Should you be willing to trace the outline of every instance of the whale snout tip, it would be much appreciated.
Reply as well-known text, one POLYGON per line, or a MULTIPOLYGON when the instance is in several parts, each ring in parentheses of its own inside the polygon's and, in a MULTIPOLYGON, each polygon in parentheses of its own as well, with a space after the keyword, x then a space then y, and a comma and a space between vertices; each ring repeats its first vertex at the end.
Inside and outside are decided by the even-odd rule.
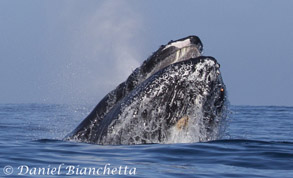
POLYGON ((199 37, 194 35, 188 37, 190 41, 190 43, 196 45, 198 47, 199 51, 201 51, 202 53, 203 49, 203 45, 199 37))

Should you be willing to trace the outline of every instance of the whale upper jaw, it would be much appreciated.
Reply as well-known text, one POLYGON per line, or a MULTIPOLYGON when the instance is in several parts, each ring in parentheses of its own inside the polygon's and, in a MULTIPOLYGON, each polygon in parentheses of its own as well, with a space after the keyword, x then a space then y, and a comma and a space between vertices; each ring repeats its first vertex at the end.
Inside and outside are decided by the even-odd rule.
POLYGON ((145 78, 149 77, 160 70, 172 64, 193 58, 194 58, 198 57, 202 55, 203 47, 201 40, 196 36, 188 36, 188 37, 180 39, 175 41, 171 41, 167 44, 166 45, 162 45, 158 50, 143 63, 140 69, 141 73, 146 74, 145 78))
POLYGON ((175 41, 171 41, 166 45, 164 46, 163 50, 165 50, 171 47, 182 48, 192 45, 195 45, 197 48, 200 54, 201 52, 202 54, 203 49, 203 45, 200 39, 196 36, 189 36, 175 41))

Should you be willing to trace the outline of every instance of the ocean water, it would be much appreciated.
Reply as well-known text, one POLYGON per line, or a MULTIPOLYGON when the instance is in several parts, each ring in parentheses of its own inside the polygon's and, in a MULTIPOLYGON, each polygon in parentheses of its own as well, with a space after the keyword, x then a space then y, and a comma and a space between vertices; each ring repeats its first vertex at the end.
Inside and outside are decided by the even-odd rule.
POLYGON ((261 177, 293 177, 293 107, 269 106, 230 106, 230 113, 227 131, 224 138, 220 140, 202 143, 174 144, 157 144, 124 146, 103 146, 90 144, 61 141, 63 137, 75 128, 78 124, 90 111, 93 106, 38 104, 0 104, 0 177, 7 177, 134 177, 261 177))

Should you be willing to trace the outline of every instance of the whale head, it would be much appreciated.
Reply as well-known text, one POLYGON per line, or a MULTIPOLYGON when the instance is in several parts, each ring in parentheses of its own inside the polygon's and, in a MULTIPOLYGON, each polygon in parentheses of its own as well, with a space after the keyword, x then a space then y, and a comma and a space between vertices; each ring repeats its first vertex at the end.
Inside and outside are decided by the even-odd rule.
POLYGON ((203 50, 203 46, 201 40, 196 36, 189 36, 175 41, 171 41, 165 45, 163 45, 146 60, 144 61, 142 65, 134 70, 128 78, 109 93, 100 101, 94 109, 66 138, 67 139, 72 139, 82 141, 88 141, 94 140, 91 135, 94 135, 92 127, 99 125, 101 120, 107 115, 116 104, 126 96, 154 74, 164 68, 175 63, 176 63, 200 56, 203 50))
POLYGON ((146 60, 145 60, 141 66, 134 70, 127 80, 119 85, 102 99, 88 116, 80 123, 76 129, 64 139, 99 144, 133 144, 156 143, 172 143, 193 142, 214 140, 218 138, 221 128, 222 121, 225 119, 226 89, 221 76, 219 63, 212 57, 201 56, 203 48, 201 41, 197 36, 190 36, 175 41, 171 41, 167 44, 163 45, 146 60))

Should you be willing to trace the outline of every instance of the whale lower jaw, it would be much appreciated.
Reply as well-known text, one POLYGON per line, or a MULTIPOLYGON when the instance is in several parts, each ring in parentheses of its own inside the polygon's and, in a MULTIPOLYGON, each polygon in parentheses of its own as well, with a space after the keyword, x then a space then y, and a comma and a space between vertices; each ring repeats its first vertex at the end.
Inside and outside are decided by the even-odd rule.
POLYGON ((207 57, 201 57, 192 59, 171 65, 156 74, 141 84, 137 89, 132 92, 107 114, 101 127, 93 128, 93 134, 90 140, 97 144, 111 145, 128 144, 165 143, 188 143, 214 140, 218 137, 221 123, 222 113, 216 113, 217 107, 213 104, 219 97, 223 85, 219 71, 219 66, 214 59, 207 57), (215 114, 205 115, 205 105, 209 105, 209 113, 215 114))

